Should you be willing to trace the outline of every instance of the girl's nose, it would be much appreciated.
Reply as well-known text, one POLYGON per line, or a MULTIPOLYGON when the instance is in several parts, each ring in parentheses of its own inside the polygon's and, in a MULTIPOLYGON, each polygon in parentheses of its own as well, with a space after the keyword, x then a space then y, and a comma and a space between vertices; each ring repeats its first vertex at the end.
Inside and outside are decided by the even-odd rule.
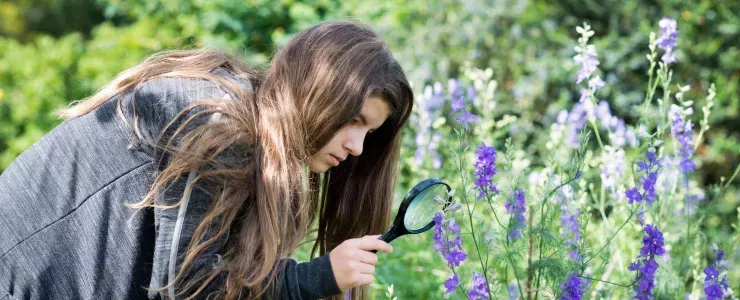
POLYGON ((349 154, 354 156, 358 156, 362 153, 363 149, 363 144, 365 135, 364 131, 356 131, 352 132, 348 139, 345 140, 344 147, 349 153, 349 154))

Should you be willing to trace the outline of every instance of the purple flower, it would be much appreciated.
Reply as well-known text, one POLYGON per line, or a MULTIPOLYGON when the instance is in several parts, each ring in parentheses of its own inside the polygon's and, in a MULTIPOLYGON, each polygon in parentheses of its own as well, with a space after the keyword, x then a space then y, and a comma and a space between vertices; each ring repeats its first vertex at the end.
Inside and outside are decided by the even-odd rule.
POLYGON ((456 274, 455 272, 454 276, 446 281, 445 281, 444 285, 446 289, 445 295, 446 294, 447 295, 451 293, 456 289, 459 284, 459 280, 457 272, 456 274))
POLYGON ((562 296, 558 299, 565 300, 580 300, 582 296, 585 292, 589 285, 588 281, 585 279, 579 278, 575 272, 571 272, 565 282, 564 282, 559 286, 562 291, 562 296))
POLYGON ((493 182, 492 178, 497 172, 495 164, 497 154, 494 147, 485 146, 485 142, 481 144, 477 149, 477 160, 475 163, 475 183, 474 181, 475 188, 479 190, 479 193, 477 199, 481 199, 489 193, 499 194, 496 186, 493 182))
POLYGON ((669 50, 673 48, 677 45, 677 35, 678 33, 676 20, 668 17, 663 17, 659 22, 659 26, 661 30, 661 36, 657 39, 658 47, 664 50, 669 50))
POLYGON ((661 58, 662 61, 668 64, 676 63, 677 61, 677 60, 674 53, 671 51, 667 51, 661 58))
POLYGON ((467 90, 467 97, 475 104, 477 104, 479 99, 478 96, 478 95, 473 85, 470 85, 467 90))
POLYGON ((464 90, 463 87, 458 79, 452 78, 448 80, 448 91, 450 92, 450 96, 454 99, 462 98, 464 94, 464 90))
POLYGON ((659 22, 659 26, 661 30, 661 35, 656 41, 659 48, 665 50, 665 54, 661 58, 664 63, 668 64, 675 63, 676 61, 675 56, 672 51, 677 44, 677 39, 678 33, 676 20, 671 18, 663 17, 659 22))
POLYGON ((567 246, 574 246, 580 239, 579 224, 577 219, 579 215, 579 210, 575 210, 572 212, 565 211, 560 217, 563 228, 563 236, 571 236, 571 238, 565 241, 567 246))
MULTIPOLYGON (((464 100, 465 91, 458 80, 454 79, 450 79, 448 82, 448 87, 450 91, 451 99, 451 106, 452 110, 451 115, 460 112, 460 114, 456 116, 455 120, 460 124, 464 125, 468 132, 470 128, 469 125, 478 121, 479 117, 469 112, 465 109, 464 100)), ((473 96, 470 93, 469 91, 469 96, 473 96)))
POLYGON ((664 243, 663 236, 661 232, 657 228, 652 225, 647 225, 644 229, 645 235, 643 239, 643 247, 641 248, 640 255, 642 257, 646 257, 658 255, 659 256, 663 255, 665 251, 663 247, 664 243))
POLYGON ((705 292, 707 296, 707 300, 722 299, 723 295, 728 291, 728 285, 725 273, 720 279, 722 272, 727 270, 727 262, 723 258, 725 252, 717 250, 716 259, 711 265, 704 269, 704 272, 706 276, 703 286, 705 292))
POLYGON ((508 236, 511 241, 513 241, 520 237, 522 230, 526 227, 524 214, 526 210, 524 190, 518 189, 513 193, 513 197, 509 197, 507 203, 505 204, 506 212, 511 215, 510 226, 508 230, 508 236))
POLYGON ((604 87, 605 83, 599 76, 594 76, 596 77, 591 78, 588 83, 589 88, 593 89, 594 90, 598 90, 604 87))
POLYGON ((574 60, 580 67, 577 76, 578 77, 576 83, 580 83, 587 78, 596 71, 597 67, 600 63, 596 58, 596 51, 594 45, 586 45, 583 47, 578 45, 575 49, 578 54, 574 56, 574 60))
POLYGON ((466 130, 467 131, 471 130, 469 125, 472 123, 476 123, 478 120, 478 116, 475 115, 463 109, 460 115, 456 116, 456 120, 459 124, 463 124, 465 126, 466 130))
POLYGON ((460 265, 467 257, 467 254, 461 249, 453 249, 449 254, 447 258, 448 262, 456 267, 460 265))
MULTIPOLYGON (((571 186, 568 185, 563 187, 559 192, 560 198, 560 207, 561 213, 560 218, 562 226, 562 231, 561 236, 565 239, 565 243, 570 249, 569 256, 574 262, 579 262, 581 258, 577 245, 581 238, 578 218, 580 214, 580 211, 577 206, 573 203, 571 186)), ((579 179, 581 171, 578 171, 575 179, 579 179)))
POLYGON ((568 145, 572 148, 578 148, 579 135, 580 131, 584 128, 586 123, 588 114, 586 108, 584 104, 580 102, 574 104, 570 112, 564 111, 561 112, 558 117, 559 120, 558 123, 565 126, 567 138, 566 139, 568 145))
POLYGON ((655 272, 659 266, 654 256, 662 256, 665 252, 664 247, 664 242, 662 234, 657 228, 652 225, 646 225, 644 229, 645 235, 643 239, 643 246, 637 261, 630 264, 629 271, 638 271, 639 278, 634 289, 636 293, 634 299, 653 299, 652 289, 655 287, 655 272))
POLYGON ((679 166, 682 171, 686 174, 695 171, 695 164, 691 159, 691 157, 694 153, 693 142, 691 135, 693 132, 693 126, 690 120, 688 121, 684 121, 684 116, 680 107, 674 105, 671 108, 671 113, 674 120, 672 125, 671 133, 677 140, 680 144, 679 153, 680 161, 679 166))
POLYGON ((507 287, 509 298, 508 296, 507 300, 514 300, 518 299, 518 294, 519 296, 517 284, 516 283, 512 283, 508 285, 508 289, 507 287))
POLYGON ((574 250, 569 251, 568 255, 569 259, 575 262, 582 262, 583 257, 580 253, 580 251, 576 248, 572 249, 574 250))
POLYGON ((453 98, 451 104, 452 109, 452 113, 454 113, 464 109, 464 98, 461 96, 457 98, 453 98))
POLYGON ((638 189, 639 188, 636 187, 626 190, 625 194, 629 201, 628 203, 631 204, 634 202, 641 202, 642 198, 642 196, 638 190, 638 189))
POLYGON ((422 108, 431 114, 441 107, 444 103, 445 99, 445 92, 443 87, 441 83, 437 82, 433 86, 426 86, 423 93, 423 97, 422 108))
POLYGON ((656 199, 655 186, 660 168, 660 161, 653 150, 649 150, 645 155, 646 159, 637 162, 638 167, 637 172, 646 172, 640 179, 642 190, 641 194, 636 186, 625 191, 625 196, 629 199, 629 203, 638 202, 645 200, 648 205, 651 205, 656 199))
POLYGON ((435 250, 439 252, 446 261, 448 265, 457 267, 468 257, 461 245, 460 228, 453 218, 445 219, 445 216, 443 212, 438 212, 433 218, 434 224, 434 233, 433 237, 435 250))
POLYGON ((637 212, 636 215, 640 224, 640 225, 644 225, 645 221, 644 220, 644 215, 646 211, 644 210, 640 210, 642 211, 637 212))
POLYGON ((476 272, 473 276, 471 284, 471 288, 468 294, 469 299, 475 300, 482 299, 488 299, 489 296, 488 291, 488 285, 486 279, 480 274, 476 272))
POLYGON ((606 189, 613 191, 617 189, 620 180, 624 171, 625 153, 623 149, 613 147, 605 145, 603 157, 603 166, 601 169, 601 175, 602 183, 606 189))

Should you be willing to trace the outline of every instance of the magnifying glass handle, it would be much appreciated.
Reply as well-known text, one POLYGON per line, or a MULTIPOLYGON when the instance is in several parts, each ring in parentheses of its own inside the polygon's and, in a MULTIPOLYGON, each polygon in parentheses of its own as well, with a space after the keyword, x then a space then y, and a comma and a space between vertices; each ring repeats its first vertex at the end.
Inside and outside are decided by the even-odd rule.
MULTIPOLYGON (((388 230, 377 239, 390 243, 393 240, 400 236, 394 229, 394 227, 392 227, 388 230)), ((376 253, 377 253, 377 250, 371 250, 371 252, 376 253)))

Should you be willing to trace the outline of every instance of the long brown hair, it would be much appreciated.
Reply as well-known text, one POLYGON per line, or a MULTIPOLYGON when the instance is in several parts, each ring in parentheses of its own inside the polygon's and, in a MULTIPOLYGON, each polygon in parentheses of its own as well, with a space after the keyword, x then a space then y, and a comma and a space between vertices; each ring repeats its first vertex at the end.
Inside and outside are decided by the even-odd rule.
MULTIPOLYGON (((201 100, 185 109, 180 116, 190 112, 191 116, 168 138, 161 137, 157 147, 171 156, 165 167, 155 174, 154 183, 145 198, 133 207, 155 207, 154 200, 159 193, 191 170, 197 170, 196 184, 207 187, 212 196, 210 209, 195 231, 177 276, 169 280, 178 287, 179 295, 194 298, 217 276, 226 274, 226 284, 219 294, 226 299, 245 298, 255 299, 273 290, 281 269, 279 258, 290 255, 299 245, 318 215, 318 230, 311 256, 326 254, 344 240, 382 232, 390 222, 391 203, 398 170, 402 127, 406 122, 412 109, 413 95, 403 71, 383 41, 369 27, 350 21, 332 21, 322 23, 301 31, 284 47, 277 52, 268 70, 260 71, 249 67, 234 56, 215 50, 169 51, 152 56, 139 65, 123 72, 107 86, 85 101, 58 113, 66 118, 88 113, 113 96, 131 91, 139 84, 155 78, 179 76, 208 79, 233 92, 237 101, 201 100), (389 105, 392 114, 381 127, 365 138, 363 155, 349 159, 322 175, 309 171, 305 163, 344 126, 359 114, 365 100, 372 96, 382 97, 389 105), (229 254, 224 263, 204 276, 187 276, 194 259, 226 235, 229 239, 222 251, 229 254), (225 68, 251 84, 252 90, 243 89, 237 84, 209 72, 216 68, 225 68), (220 112, 225 116, 214 122, 200 125, 192 131, 184 130, 196 117, 220 112), (248 286, 248 295, 240 294, 248 286)), ((352 290, 352 299, 367 298, 367 288, 352 290)), ((140 138, 135 118, 132 127, 140 138)))

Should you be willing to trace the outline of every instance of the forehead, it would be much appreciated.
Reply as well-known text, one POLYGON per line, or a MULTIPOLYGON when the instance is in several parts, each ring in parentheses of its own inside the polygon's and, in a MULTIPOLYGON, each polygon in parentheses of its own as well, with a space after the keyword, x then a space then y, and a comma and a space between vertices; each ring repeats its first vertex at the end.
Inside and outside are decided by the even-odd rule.
POLYGON ((390 107, 387 101, 380 97, 375 96, 371 96, 366 100, 364 104, 361 112, 361 116, 365 117, 370 125, 380 126, 390 115, 390 107))

